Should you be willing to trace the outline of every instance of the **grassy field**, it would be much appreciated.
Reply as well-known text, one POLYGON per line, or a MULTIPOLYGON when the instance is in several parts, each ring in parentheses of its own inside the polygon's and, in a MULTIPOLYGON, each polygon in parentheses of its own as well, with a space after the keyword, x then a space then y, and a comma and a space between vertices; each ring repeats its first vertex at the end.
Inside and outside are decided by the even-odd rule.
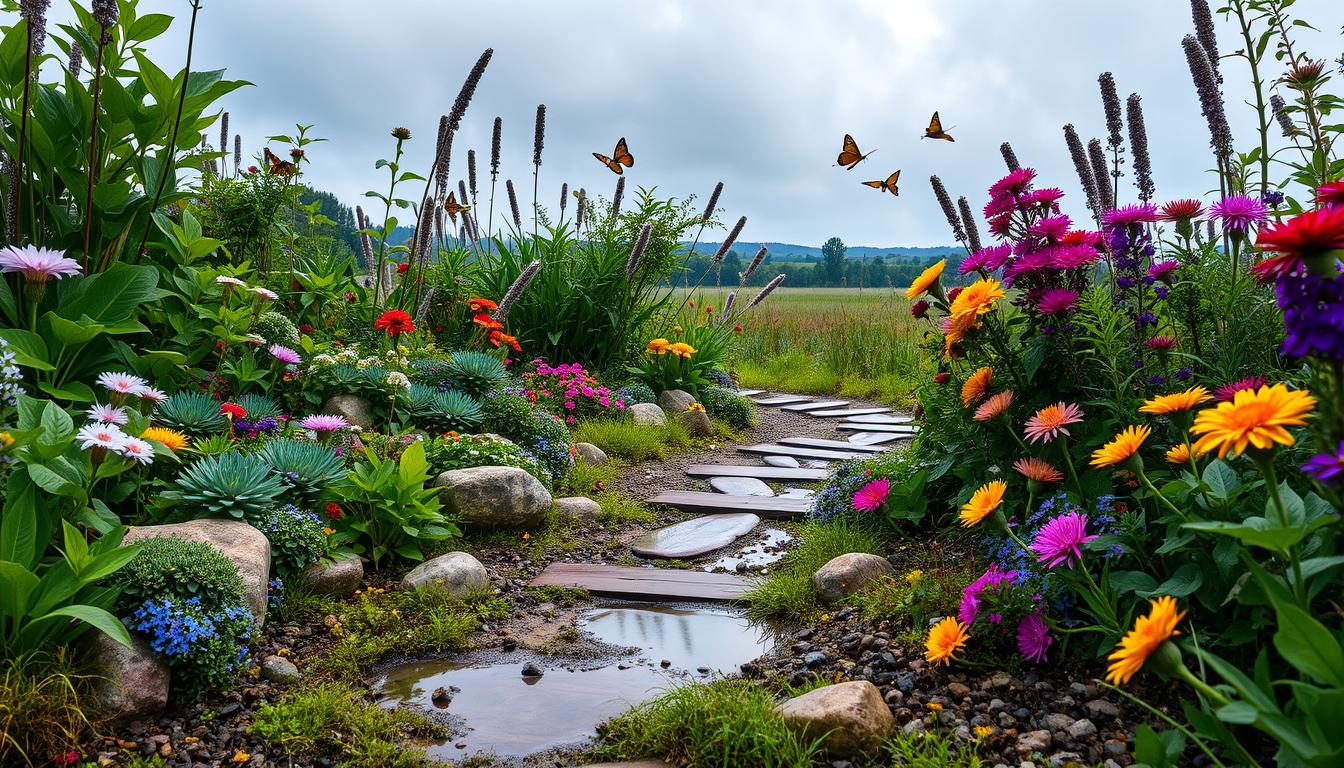
MULTIPOLYGON (((900 292, 889 288, 854 289, 782 287, 741 319, 743 330, 733 350, 732 367, 739 373, 741 386, 816 394, 833 394, 857 398, 872 398, 903 407, 913 404, 913 377, 921 362, 916 346, 922 332, 909 313, 909 304, 900 292)), ((696 302, 722 308, 728 289, 701 288, 696 295, 696 302)), ((739 291, 738 306, 743 307, 759 289, 749 288, 739 291)))

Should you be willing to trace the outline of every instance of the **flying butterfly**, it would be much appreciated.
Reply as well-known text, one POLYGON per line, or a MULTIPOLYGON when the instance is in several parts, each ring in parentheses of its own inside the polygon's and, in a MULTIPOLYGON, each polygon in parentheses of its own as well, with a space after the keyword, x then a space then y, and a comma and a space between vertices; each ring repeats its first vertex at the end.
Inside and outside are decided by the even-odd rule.
POLYGON ((838 154, 837 164, 846 167, 847 170, 851 170, 875 150, 865 154, 861 152, 856 142, 851 135, 846 134, 844 138, 842 151, 838 154))
POLYGON ((266 162, 270 165, 269 170, 269 174, 285 177, 293 176, 297 171, 297 165, 292 162, 282 160, 277 156, 268 148, 263 148, 263 155, 266 162))
POLYGON ((633 167, 634 159, 627 146, 626 140, 623 136, 617 143, 613 152, 613 156, 609 157, 596 152, 592 153, 594 157, 604 164, 611 170, 618 175, 623 173, 622 166, 633 167))
POLYGON ((951 142, 956 141, 953 137, 945 132, 940 121, 939 113, 935 111, 932 116, 929 124, 922 138, 941 139, 951 142))
POLYGON ((450 191, 443 205, 444 208, 454 225, 456 225, 458 214, 463 213, 470 210, 470 206, 458 203, 455 197, 455 193, 450 191))
POLYGON ((860 182, 864 185, 872 188, 889 192, 894 196, 899 196, 899 191, 897 185, 901 172, 900 170, 895 170, 887 179, 880 181, 866 181, 860 182))

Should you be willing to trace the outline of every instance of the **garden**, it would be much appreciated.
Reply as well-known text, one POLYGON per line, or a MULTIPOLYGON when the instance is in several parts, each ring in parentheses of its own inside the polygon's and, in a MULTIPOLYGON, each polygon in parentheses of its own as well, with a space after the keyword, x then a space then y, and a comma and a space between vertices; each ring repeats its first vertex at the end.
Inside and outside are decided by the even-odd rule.
POLYGON ((470 110, 497 54, 463 60, 463 83, 437 125, 387 128, 362 167, 371 189, 353 210, 307 181, 329 155, 319 125, 298 124, 269 138, 231 133, 228 96, 253 84, 193 68, 195 30, 211 18, 199 0, 175 16, 145 11, 137 0, 74 0, 72 23, 48 24, 49 0, 6 2, 0 32, 0 273, 0 764, 29 766, 344 765, 583 765, 635 760, 693 766, 1042 765, 1336 766, 1344 762, 1344 273, 1344 160, 1336 153, 1339 61, 1315 57, 1301 40, 1311 27, 1286 0, 1191 0, 1194 24, 1181 42, 1208 137, 1207 197, 1167 200, 1156 189, 1141 98, 1122 100, 1110 71, 1098 77, 1102 140, 1062 131, 1077 178, 1046 178, 1002 146, 1003 178, 956 204, 936 175, 931 191, 962 252, 928 266, 907 288, 790 290, 759 253, 739 272, 736 290, 689 283, 689 264, 720 265, 747 225, 722 182, 699 200, 614 180, 609 190, 542 186, 547 106, 523 130, 532 167, 508 169, 503 121, 470 110), (467 119, 493 127, 489 154, 455 144, 467 119), (1253 108, 1259 131, 1233 139, 1226 110, 1253 108), (188 28, 182 60, 164 61, 155 39, 188 28), (414 168, 411 150, 428 144, 433 162, 414 168))

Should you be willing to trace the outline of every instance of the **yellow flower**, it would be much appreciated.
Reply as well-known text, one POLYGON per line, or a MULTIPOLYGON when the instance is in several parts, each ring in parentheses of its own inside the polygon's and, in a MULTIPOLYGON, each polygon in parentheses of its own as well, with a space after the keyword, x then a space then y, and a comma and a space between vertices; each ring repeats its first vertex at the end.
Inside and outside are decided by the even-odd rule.
POLYGON ((666 338, 655 338, 649 342, 646 348, 648 352, 654 352, 662 355, 666 350, 670 343, 666 338))
POLYGON ((969 638, 966 627, 956 617, 947 617, 931 628, 926 641, 926 661, 935 664, 941 661, 946 665, 950 665, 954 653, 964 647, 969 638))
POLYGON ((1169 595, 1152 600, 1150 615, 1137 617, 1133 630, 1129 631, 1108 658, 1110 662, 1106 676, 1107 681, 1117 684, 1127 683, 1141 669, 1148 657, 1172 636, 1180 634, 1175 627, 1185 615, 1184 611, 1178 612, 1175 599, 1169 595))
POLYGON ((1102 467, 1115 465, 1125 461, 1135 455, 1151 432, 1148 426, 1131 426, 1122 431, 1112 440, 1093 452, 1090 466, 1097 467, 1102 467))
POLYGON ((323 528, 324 533, 328 536, 335 534, 335 529, 328 527, 323 528))
POLYGON ((13 445, 15 442, 11 435, 8 431, 0 431, 0 449, 7 448, 13 445))
POLYGON ((1146 401, 1139 411, 1143 413, 1162 415, 1178 412, 1188 411, 1213 398, 1204 386, 1196 386, 1182 392, 1156 396, 1146 401))
POLYGON ((1200 412, 1190 430, 1192 434, 1202 435, 1195 444, 1195 449, 1202 452, 1217 449, 1219 458, 1243 454, 1250 446, 1264 451, 1278 445, 1293 445, 1295 440, 1285 427, 1303 425, 1317 401, 1305 391, 1289 390, 1283 383, 1252 390, 1247 389, 1236 392, 1232 400, 1200 412))
POLYGON ((953 301, 949 309, 951 316, 955 319, 963 319, 969 317, 977 317, 991 311, 995 303, 1006 294, 1000 282, 991 279, 983 278, 962 289, 953 301))
POLYGON ((139 437, 156 441, 175 451, 190 445, 190 440, 184 433, 164 427, 150 426, 139 437))
POLYGON ((697 350, 693 347, 683 342, 678 342, 668 345, 666 350, 684 358, 690 358, 697 350))
POLYGON ((935 713, 940 713, 943 709, 943 705, 938 702, 928 702, 926 705, 928 709, 935 713))
POLYGON ((704 412, 705 410, 703 405, 697 402, 693 402, 688 405, 687 410, 694 412, 704 412))
POLYGON ((906 291, 906 299, 914 299, 928 291, 939 279, 944 269, 946 262, 945 258, 925 269, 912 283, 906 291))
POLYGON ((684 332, 684 328, 680 325, 676 325, 673 329, 674 333, 679 335, 684 332))
POLYGON ((973 727, 973 733, 977 739, 985 739, 991 736, 995 730, 990 726, 981 725, 973 727))
POLYGON ((992 367, 982 367, 970 375, 964 383, 961 390, 961 398, 964 406, 968 407, 984 398, 987 393, 993 374, 992 367))
POLYGON ((915 569, 905 574, 905 579, 909 584, 914 585, 918 583, 922 579, 924 572, 920 569, 915 569))
POLYGON ((1191 458, 1191 453, 1188 445, 1183 443, 1170 447, 1165 453, 1165 458, 1168 463, 1176 465, 1180 465, 1187 464, 1191 458))
POLYGON ((236 764, 243 764, 249 762, 252 756, 248 752, 241 750, 236 750, 230 761, 236 764))
POLYGON ((960 510, 959 517, 964 527, 972 527, 994 512, 1001 505, 1006 489, 1006 483, 1001 480, 995 480, 987 483, 975 491, 969 501, 960 510))

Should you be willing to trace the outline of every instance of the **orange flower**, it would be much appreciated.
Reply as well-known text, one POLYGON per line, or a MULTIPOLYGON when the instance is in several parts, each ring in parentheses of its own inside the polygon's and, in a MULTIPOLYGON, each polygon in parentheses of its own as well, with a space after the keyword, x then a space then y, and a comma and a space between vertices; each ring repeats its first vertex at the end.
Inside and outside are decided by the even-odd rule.
POLYGON ((647 351, 656 353, 661 355, 665 353, 670 345, 670 342, 664 338, 655 338, 648 343, 646 349, 647 351))
POLYGON ((971 374, 963 384, 961 392, 961 398, 964 406, 968 407, 982 400, 986 395, 993 376, 992 367, 982 367, 971 374))
POLYGON ((1097 467, 1112 466, 1126 461, 1136 454, 1151 432, 1150 427, 1146 426, 1130 426, 1123 430, 1109 442, 1093 452, 1090 466, 1097 467))
POLYGON ((948 312, 955 318, 978 317, 991 311, 998 300, 1004 297, 1005 292, 1000 282, 986 278, 982 278, 963 289, 952 302, 948 312))
POLYGON ((1179 412, 1189 411, 1199 405, 1212 399, 1211 395, 1204 386, 1196 386, 1182 392, 1156 396, 1146 401, 1144 405, 1139 408, 1139 412, 1157 415, 1164 415, 1179 412))
POLYGON ((1247 389, 1236 392, 1232 400, 1199 412, 1190 430, 1192 434, 1202 435, 1195 444, 1196 451, 1204 452, 1217 449, 1219 458, 1240 455, 1251 447, 1262 450, 1273 448, 1276 444, 1293 445, 1295 440, 1285 427, 1303 425, 1317 401, 1305 391, 1291 390, 1281 383, 1253 390, 1247 389))
POLYGON ((488 313, 480 312, 473 317, 473 322, 485 329, 494 331, 503 330, 504 326, 492 318, 488 313))
POLYGON ((499 330, 492 330, 489 334, 488 339, 494 347, 507 346, 517 352, 521 352, 521 347, 516 337, 505 333, 499 330))
POLYGON ((986 517, 993 513, 1001 504, 1007 487, 1005 482, 1001 480, 995 480, 987 483, 975 491, 969 501, 960 510, 959 517, 963 526, 969 528, 981 522, 986 517))
POLYGON ((1063 478, 1062 472, 1048 462, 1034 457, 1020 458, 1012 464, 1014 469, 1029 480, 1044 484, 1051 484, 1060 482, 1063 478))
POLYGON ((1172 636, 1180 634, 1175 627, 1185 615, 1184 611, 1178 612, 1176 600, 1168 595, 1152 600, 1150 614, 1137 618, 1133 629, 1124 636, 1113 653, 1108 656, 1109 663, 1106 679, 1115 684, 1126 684, 1142 667, 1148 658, 1172 636))
POLYGON ((1164 455, 1167 462, 1174 465, 1183 465, 1189 463, 1191 456, 1190 448, 1185 442, 1171 447, 1166 451, 1164 455))
POLYGON ((1004 414, 1013 401, 1014 395, 1013 390, 1006 390, 992 396, 979 405, 974 414, 974 420, 985 422, 991 421, 1004 414))
POLYGON ((683 342, 677 342, 667 346, 667 351, 677 355, 683 358, 689 359, 697 350, 690 345, 683 342))
POLYGON ((175 451, 187 446, 190 442, 189 438, 181 432, 164 427, 156 426, 150 426, 139 436, 144 439, 156 441, 175 451))
POLYGON ((945 258, 923 270, 915 279, 906 291, 906 299, 914 299, 926 292, 937 283, 944 269, 946 262, 945 258))
POLYGON ((950 665, 954 653, 965 646, 969 638, 966 627, 955 617, 946 617, 930 629, 926 642, 926 661, 933 664, 941 662, 946 665, 950 665))
POLYGON ((497 304, 489 299, 476 297, 467 300, 467 305, 471 312, 478 313, 488 311, 492 311, 498 308, 497 304))

